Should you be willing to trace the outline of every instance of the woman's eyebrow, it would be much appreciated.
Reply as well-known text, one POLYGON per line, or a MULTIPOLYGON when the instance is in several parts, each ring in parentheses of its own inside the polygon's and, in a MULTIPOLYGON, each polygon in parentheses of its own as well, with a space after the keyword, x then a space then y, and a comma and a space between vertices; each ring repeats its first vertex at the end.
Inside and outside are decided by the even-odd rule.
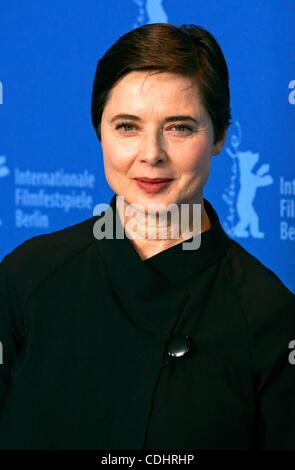
MULTIPOLYGON (((187 121, 192 121, 196 123, 196 124, 200 124, 199 123, 196 119, 189 115, 177 115, 173 116, 169 116, 164 119, 165 122, 170 122, 178 120, 187 121)), ((129 114, 117 114, 112 118, 110 122, 114 122, 115 120, 122 119, 131 119, 137 121, 142 121, 140 117, 135 115, 129 114)))

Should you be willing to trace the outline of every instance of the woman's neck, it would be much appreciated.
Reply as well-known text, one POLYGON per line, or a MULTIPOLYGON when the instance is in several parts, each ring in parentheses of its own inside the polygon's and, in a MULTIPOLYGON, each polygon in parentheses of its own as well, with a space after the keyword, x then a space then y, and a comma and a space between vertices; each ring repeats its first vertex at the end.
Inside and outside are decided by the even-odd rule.
POLYGON ((189 207, 190 216, 187 223, 183 223, 185 218, 181 217, 181 212, 177 218, 160 217, 153 214, 148 214, 138 210, 134 216, 134 210, 132 215, 126 215, 126 204, 117 206, 120 208, 118 211, 121 223, 124 227, 127 236, 130 240, 134 248, 142 260, 147 259, 157 254, 198 234, 209 230, 212 224, 204 207, 203 198, 200 203, 201 209, 197 214, 201 215, 201 220, 196 224, 192 224, 193 205, 189 207))

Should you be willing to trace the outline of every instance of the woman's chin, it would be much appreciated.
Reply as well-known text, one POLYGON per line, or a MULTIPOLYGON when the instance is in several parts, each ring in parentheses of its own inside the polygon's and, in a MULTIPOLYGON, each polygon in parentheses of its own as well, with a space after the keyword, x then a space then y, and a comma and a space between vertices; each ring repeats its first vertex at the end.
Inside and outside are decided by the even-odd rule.
POLYGON ((158 212, 164 211, 166 208, 172 204, 175 204, 175 199, 170 195, 162 195, 158 194, 150 196, 146 195, 139 195, 135 197, 135 194, 132 198, 128 197, 125 197, 125 203, 130 204, 135 204, 140 205, 145 212, 155 210, 158 212))

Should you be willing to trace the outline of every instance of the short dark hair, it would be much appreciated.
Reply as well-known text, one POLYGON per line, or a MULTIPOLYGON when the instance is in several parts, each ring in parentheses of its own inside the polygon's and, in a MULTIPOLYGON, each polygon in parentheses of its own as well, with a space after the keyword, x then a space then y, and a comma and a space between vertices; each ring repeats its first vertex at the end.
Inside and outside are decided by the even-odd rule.
POLYGON ((212 121, 214 133, 214 144, 219 141, 230 124, 231 118, 228 68, 222 51, 216 39, 207 31, 201 27, 192 24, 177 26, 165 23, 146 24, 123 35, 112 45, 98 62, 94 79, 91 104, 92 122, 99 140, 101 141, 101 116, 110 91, 118 80, 131 71, 148 71, 176 73, 196 80, 201 93, 201 100, 212 121))

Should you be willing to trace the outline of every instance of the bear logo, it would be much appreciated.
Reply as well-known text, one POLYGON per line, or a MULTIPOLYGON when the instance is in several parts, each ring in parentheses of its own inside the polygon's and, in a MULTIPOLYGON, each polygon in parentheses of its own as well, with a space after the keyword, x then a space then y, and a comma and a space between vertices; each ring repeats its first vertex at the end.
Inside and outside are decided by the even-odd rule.
POLYGON ((5 165, 6 159, 6 157, 4 156, 0 156, 0 177, 4 177, 8 175, 10 173, 9 168, 5 165))
POLYGON ((238 237, 247 237, 250 235, 256 238, 264 238, 264 234, 259 227, 259 217, 253 205, 257 189, 263 187, 271 185, 273 183, 273 179, 269 173, 269 164, 263 164, 254 173, 253 169, 259 160, 259 154, 248 151, 237 151, 236 156, 239 167, 239 178, 240 188, 237 196, 236 205, 236 211, 239 219, 235 226, 232 229, 232 234, 238 237))

